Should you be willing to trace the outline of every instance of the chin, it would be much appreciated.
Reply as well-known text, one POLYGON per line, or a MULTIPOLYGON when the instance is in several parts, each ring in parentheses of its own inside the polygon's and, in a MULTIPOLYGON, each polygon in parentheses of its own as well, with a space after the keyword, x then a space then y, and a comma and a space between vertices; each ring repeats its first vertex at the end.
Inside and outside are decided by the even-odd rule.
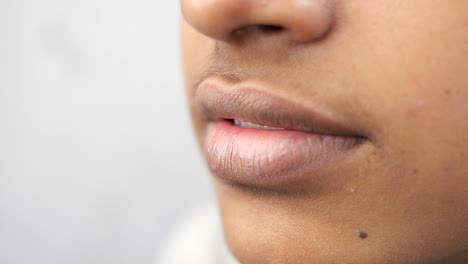
POLYGON ((217 187, 226 240, 234 256, 243 264, 323 263, 396 263, 377 260, 367 246, 371 240, 363 239, 358 237, 359 233, 347 232, 347 224, 341 224, 337 221, 333 222, 324 214, 311 218, 308 214, 301 211, 300 201, 293 198, 286 198, 281 194, 274 194, 243 189, 243 187, 228 185, 218 182, 217 187))
MULTIPOLYGON (((465 237, 463 233, 456 234, 439 232, 428 232, 426 220, 416 220, 421 224, 396 221, 391 216, 381 219, 374 219, 369 213, 367 222, 354 215, 350 216, 343 214, 346 210, 330 208, 330 201, 315 196, 306 201, 300 196, 295 197, 278 193, 271 193, 228 184, 217 180, 216 185, 226 241, 234 257, 242 264, 281 264, 285 263, 298 264, 310 263, 325 264, 331 263, 344 264, 426 264, 430 263, 459 264, 468 263, 468 255, 461 254, 465 249, 459 246, 467 243, 456 239, 465 237), (356 222, 364 223, 365 229, 356 228, 356 222)), ((343 205, 353 208, 353 204, 343 205)))

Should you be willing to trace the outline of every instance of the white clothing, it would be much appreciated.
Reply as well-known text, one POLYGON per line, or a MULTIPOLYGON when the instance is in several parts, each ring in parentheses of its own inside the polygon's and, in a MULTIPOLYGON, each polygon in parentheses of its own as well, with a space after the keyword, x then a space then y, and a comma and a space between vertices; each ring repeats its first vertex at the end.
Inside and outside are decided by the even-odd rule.
POLYGON ((157 260, 156 264, 239 264, 231 255, 224 239, 219 214, 214 206, 207 206, 198 210, 179 225, 168 240, 163 249, 160 256, 157 260))

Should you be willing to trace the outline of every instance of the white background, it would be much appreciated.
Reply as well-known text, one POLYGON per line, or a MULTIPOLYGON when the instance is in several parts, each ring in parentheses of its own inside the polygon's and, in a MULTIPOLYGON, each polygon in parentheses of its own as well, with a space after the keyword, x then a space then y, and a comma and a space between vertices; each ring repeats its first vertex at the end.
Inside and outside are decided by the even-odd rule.
POLYGON ((0 0, 0 263, 5 264, 70 264, 77 263, 116 264, 123 263, 140 264, 151 263, 164 237, 179 219, 195 206, 212 198, 210 181, 194 140, 185 103, 179 52, 179 1, 132 0, 0 0))

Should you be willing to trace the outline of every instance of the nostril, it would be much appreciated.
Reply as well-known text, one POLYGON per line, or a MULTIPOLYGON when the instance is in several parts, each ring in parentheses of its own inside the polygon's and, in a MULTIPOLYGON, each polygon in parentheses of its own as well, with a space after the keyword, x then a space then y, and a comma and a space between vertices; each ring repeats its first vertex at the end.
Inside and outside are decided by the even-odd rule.
POLYGON ((219 41, 237 43, 244 40, 250 39, 250 35, 257 37, 274 35, 274 37, 281 36, 283 43, 302 44, 321 39, 331 30, 335 22, 334 5, 328 0, 223 0, 181 0, 182 4, 182 11, 185 18, 190 25, 199 32, 212 39, 219 41))
POLYGON ((275 25, 259 25, 257 26, 260 32, 261 31, 267 33, 273 33, 281 31, 284 29, 283 27, 275 25))
POLYGON ((275 25, 270 25, 266 24, 264 25, 253 25, 240 28, 237 29, 232 32, 233 35, 237 35, 238 36, 255 33, 267 33, 265 34, 277 33, 284 30, 285 28, 281 26, 275 25))

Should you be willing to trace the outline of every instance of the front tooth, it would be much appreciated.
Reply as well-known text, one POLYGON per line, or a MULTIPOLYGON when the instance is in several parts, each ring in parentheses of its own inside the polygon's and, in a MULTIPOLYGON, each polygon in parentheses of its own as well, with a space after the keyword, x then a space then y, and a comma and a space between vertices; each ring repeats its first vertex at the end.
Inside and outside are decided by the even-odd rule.
POLYGON ((255 124, 249 122, 245 122, 234 119, 234 123, 237 127, 238 126, 245 128, 257 129, 268 130, 283 130, 283 128, 279 128, 266 126, 255 124))

